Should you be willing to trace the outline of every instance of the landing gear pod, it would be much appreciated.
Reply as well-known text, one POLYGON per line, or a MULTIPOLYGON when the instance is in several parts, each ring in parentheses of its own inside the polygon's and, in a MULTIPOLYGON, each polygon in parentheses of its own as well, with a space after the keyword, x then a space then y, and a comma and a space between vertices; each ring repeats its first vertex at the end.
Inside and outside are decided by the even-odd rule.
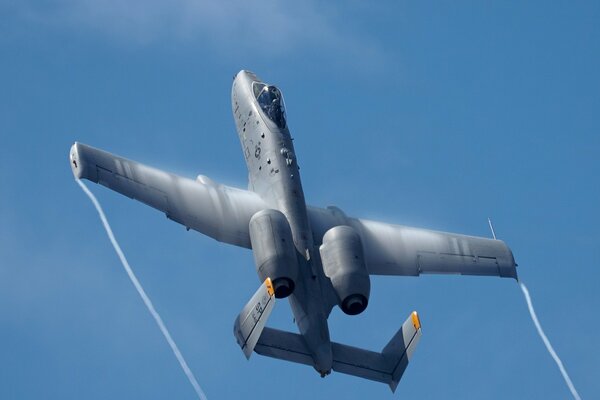
POLYGON ((270 276, 274 289, 276 298, 283 298, 289 296, 294 290, 298 272, 298 267, 295 248, 290 227, 286 217, 280 211, 270 209, 260 211, 253 215, 249 223, 249 233, 258 275, 262 282, 270 276))
POLYGON ((325 275, 329 278, 338 297, 338 303, 343 312, 349 315, 358 315, 367 308, 370 292, 370 279, 365 263, 361 239, 357 232, 351 226, 336 226, 325 233, 320 250, 325 275))

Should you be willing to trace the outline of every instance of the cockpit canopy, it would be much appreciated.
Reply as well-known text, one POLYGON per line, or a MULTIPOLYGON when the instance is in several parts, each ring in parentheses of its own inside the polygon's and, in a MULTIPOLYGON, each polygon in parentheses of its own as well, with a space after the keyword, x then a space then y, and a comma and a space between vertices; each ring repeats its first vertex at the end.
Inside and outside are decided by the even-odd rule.
POLYGON ((259 82, 253 82, 253 93, 264 114, 275 123, 279 129, 284 129, 286 126, 285 108, 282 94, 277 87, 259 82))

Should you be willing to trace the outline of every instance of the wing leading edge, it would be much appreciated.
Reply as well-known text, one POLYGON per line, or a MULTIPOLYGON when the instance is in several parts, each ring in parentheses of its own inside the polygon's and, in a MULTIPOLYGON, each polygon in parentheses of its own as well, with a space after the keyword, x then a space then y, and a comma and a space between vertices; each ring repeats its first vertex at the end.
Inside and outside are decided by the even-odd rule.
POLYGON ((137 200, 165 213, 167 217, 183 225, 189 229, 193 229, 219 241, 247 248, 251 248, 248 230, 249 222, 253 214, 267 207, 264 201, 255 193, 218 184, 204 177, 194 180, 182 177, 126 159, 81 143, 75 143, 70 150, 71 167, 76 178, 84 178, 107 187, 126 196, 137 200))

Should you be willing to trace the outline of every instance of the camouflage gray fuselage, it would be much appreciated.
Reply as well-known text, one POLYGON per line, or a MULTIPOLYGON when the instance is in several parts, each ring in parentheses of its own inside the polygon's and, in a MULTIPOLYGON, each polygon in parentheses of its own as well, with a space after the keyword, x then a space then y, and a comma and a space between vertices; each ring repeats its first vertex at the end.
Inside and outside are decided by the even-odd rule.
POLYGON ((232 107, 236 126, 249 174, 249 189, 259 194, 269 207, 281 211, 288 220, 291 230, 298 261, 298 277, 294 292, 288 297, 296 323, 315 361, 315 368, 323 374, 330 372, 332 365, 332 353, 327 318, 330 310, 329 303, 324 297, 324 291, 330 296, 335 296, 328 281, 324 276, 318 250, 314 245, 298 165, 296 161, 292 138, 285 119, 279 126, 268 117, 259 105, 253 92, 253 82, 263 82, 253 73, 241 70, 235 77, 232 88, 232 107))

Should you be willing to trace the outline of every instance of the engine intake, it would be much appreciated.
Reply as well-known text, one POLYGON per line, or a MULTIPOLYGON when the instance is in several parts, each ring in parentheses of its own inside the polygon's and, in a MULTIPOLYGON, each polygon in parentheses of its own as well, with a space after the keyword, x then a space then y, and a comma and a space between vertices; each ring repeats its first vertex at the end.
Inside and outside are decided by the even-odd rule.
POLYGON ((262 283, 268 276, 273 284, 276 298, 283 298, 289 296, 294 290, 298 272, 298 266, 294 244, 290 227, 286 217, 279 211, 272 209, 267 209, 255 213, 249 222, 249 233, 258 275, 262 283))
POLYGON ((319 247, 325 275, 329 277, 338 298, 338 303, 343 312, 349 315, 358 315, 367 308, 370 292, 370 278, 366 267, 361 239, 355 229, 349 226, 336 226, 326 232, 323 238, 323 244, 319 247))

